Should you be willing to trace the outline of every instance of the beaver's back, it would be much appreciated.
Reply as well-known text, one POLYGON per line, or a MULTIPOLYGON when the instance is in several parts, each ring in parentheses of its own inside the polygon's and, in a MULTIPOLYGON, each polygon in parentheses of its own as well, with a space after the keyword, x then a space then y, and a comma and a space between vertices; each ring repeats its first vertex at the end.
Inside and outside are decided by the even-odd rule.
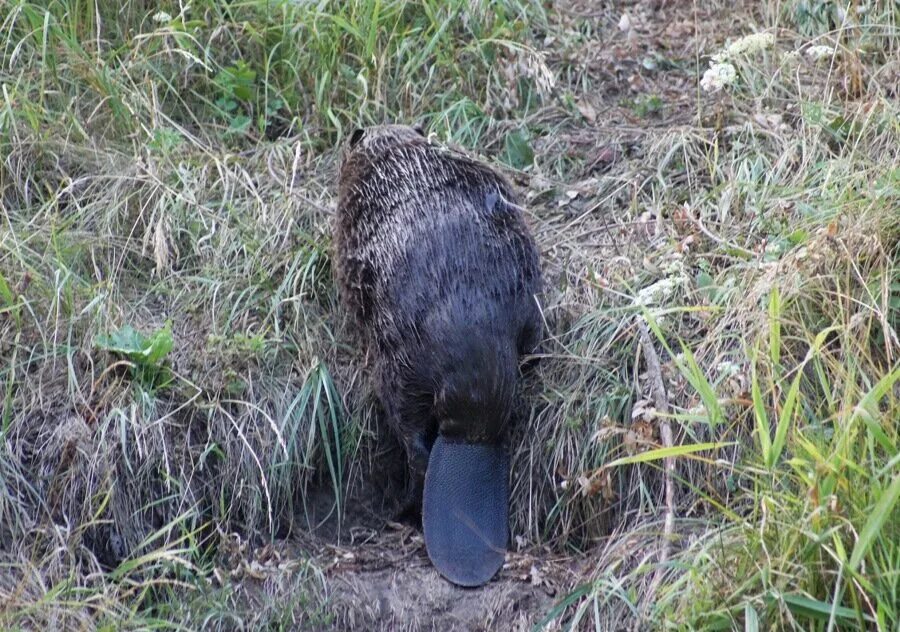
POLYGON ((507 181, 485 166, 428 143, 424 138, 386 135, 351 149, 342 166, 336 233, 336 270, 342 300, 348 305, 372 347, 379 372, 393 381, 382 398, 409 398, 418 392, 423 402, 456 385, 476 400, 501 399, 490 408, 504 407, 511 396, 519 354, 533 349, 542 324, 534 296, 540 290, 540 273, 537 252, 507 181))

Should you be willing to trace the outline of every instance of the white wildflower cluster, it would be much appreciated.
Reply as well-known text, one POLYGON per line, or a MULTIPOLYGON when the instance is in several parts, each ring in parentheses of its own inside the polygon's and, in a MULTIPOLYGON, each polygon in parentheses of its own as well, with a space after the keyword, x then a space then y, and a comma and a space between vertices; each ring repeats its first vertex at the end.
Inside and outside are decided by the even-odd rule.
POLYGON ((741 366, 735 362, 726 360, 718 363, 716 369, 719 375, 724 378, 729 378, 737 374, 741 371, 741 366))
POLYGON ((649 306, 659 304, 671 297, 675 290, 682 285, 682 280, 678 277, 672 276, 660 280, 640 290, 634 300, 634 305, 645 306, 649 306))
POLYGON ((153 21, 161 24, 165 24, 171 22, 172 16, 168 13, 164 11, 160 11, 152 16, 153 21))
POLYGON ((784 54, 784 58, 785 62, 791 65, 795 65, 799 64, 802 60, 802 55, 799 51, 793 50, 795 51, 789 51, 784 54))
POLYGON ((690 417, 705 417, 707 413, 704 404, 700 403, 686 410, 686 414, 690 417))
POLYGON ((709 67, 705 72, 701 80, 701 87, 708 92, 714 92, 734 83, 737 77, 737 71, 731 61, 740 56, 750 55, 772 47, 775 42, 775 36, 770 33, 754 33, 743 37, 731 43, 723 50, 712 56, 709 67))
POLYGON ((834 54, 835 50, 833 47, 825 45, 817 45, 807 48, 805 52, 808 58, 814 61, 819 61, 827 58, 831 58, 834 54))
POLYGON ((663 268, 663 272, 670 277, 674 276, 683 277, 685 272, 685 267, 682 253, 673 253, 673 257, 663 268))
POLYGON ((701 87, 708 92, 714 92, 734 83, 737 77, 736 69, 731 63, 711 63, 710 67, 706 70, 701 80, 701 87))
POLYGON ((769 33, 755 33, 743 37, 733 42, 723 51, 717 54, 712 58, 715 63, 721 63, 741 55, 749 55, 772 47, 775 42, 775 38, 773 34, 769 33))

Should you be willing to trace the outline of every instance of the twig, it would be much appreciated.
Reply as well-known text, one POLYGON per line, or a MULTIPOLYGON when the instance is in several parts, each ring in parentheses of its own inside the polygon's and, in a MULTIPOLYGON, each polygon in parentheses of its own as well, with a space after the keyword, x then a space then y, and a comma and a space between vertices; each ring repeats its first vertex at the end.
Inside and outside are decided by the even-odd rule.
MULTIPOLYGON (((655 349, 645 320, 641 318, 638 323, 647 372, 651 379, 651 388, 659 422, 661 440, 664 448, 673 447, 673 436, 671 426, 667 417, 670 409, 665 389, 659 358, 655 349)), ((664 527, 658 565, 653 578, 645 604, 649 607, 655 593, 662 581, 665 565, 669 557, 675 517, 673 480, 675 467, 674 457, 670 456, 664 459, 664 483, 666 511, 664 521, 664 527)))
POLYGON ((707 228, 700 217, 694 217, 689 209, 685 216, 707 237, 718 244, 739 253, 745 257, 752 259, 756 257, 757 253, 732 243, 725 239, 715 234, 707 228))

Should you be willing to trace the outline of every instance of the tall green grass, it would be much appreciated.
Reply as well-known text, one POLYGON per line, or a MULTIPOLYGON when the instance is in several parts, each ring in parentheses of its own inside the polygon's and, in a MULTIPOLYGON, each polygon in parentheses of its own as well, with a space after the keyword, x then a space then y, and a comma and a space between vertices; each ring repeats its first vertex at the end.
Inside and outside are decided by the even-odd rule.
MULTIPOLYGON (((900 352, 897 335, 900 320, 900 206, 897 104, 875 70, 895 53, 898 14, 889 2, 844 17, 842 25, 810 23, 799 2, 777 3, 766 18, 781 26, 774 51, 733 60, 739 74, 733 88, 697 104, 702 116, 715 112, 726 121, 719 133, 674 131, 651 153, 660 183, 639 192, 639 203, 668 213, 667 244, 644 257, 653 273, 634 283, 639 287, 662 277, 674 290, 652 310, 674 413, 667 417, 684 443, 713 439, 736 444, 698 459, 679 458, 676 483, 680 490, 674 541, 660 542, 663 508, 652 518, 616 532, 596 555, 595 570, 553 609, 543 624, 562 623, 564 629, 609 629, 628 619, 648 628, 721 630, 794 629, 897 629, 900 543, 900 352), (811 33, 814 43, 836 47, 830 64, 802 57, 811 33), (688 179, 689 190, 672 190, 669 177, 688 179), (673 552, 663 567, 657 561, 662 546, 673 552)), ((657 459, 648 457, 646 470, 658 467, 657 459)))
MULTIPOLYGON (((897 562, 900 557, 900 479, 897 472, 900 362, 879 355, 884 349, 873 348, 867 334, 880 327, 878 312, 883 306, 855 279, 843 278, 828 292, 836 299, 858 301, 847 315, 846 305, 809 312, 811 296, 800 295, 783 305, 775 288, 770 295, 767 349, 749 348, 751 401, 746 414, 754 419, 753 443, 730 475, 734 481, 733 506, 741 510, 717 530, 706 534, 683 552, 686 573, 670 586, 657 605, 660 617, 707 629, 730 629, 738 622, 748 625, 757 620, 767 627, 817 629, 871 628, 889 630, 897 627, 897 562), (781 354, 782 345, 792 348, 789 357, 781 354), (838 320, 822 328, 827 316, 838 320)), ((878 284, 897 278, 898 269, 889 264, 881 269, 867 270, 866 281, 878 284)))
MULTIPOLYGON (((5 130, 17 122, 35 133, 59 126, 61 114, 73 141, 93 138, 130 139, 135 148, 170 144, 186 139, 202 142, 241 144, 291 134, 315 151, 329 150, 349 125, 421 118, 445 129, 471 133, 471 116, 490 121, 508 87, 496 64, 534 55, 527 43, 530 31, 546 27, 546 19, 538 2, 505 1, 482 6, 464 1, 426 2, 355 0, 348 2, 203 2, 186 5, 164 2, 151 8, 143 3, 72 2, 61 0, 45 3, 12 0, 5 8, 2 22, 6 93, 5 130)), ((530 91, 527 73, 519 90, 530 91)))

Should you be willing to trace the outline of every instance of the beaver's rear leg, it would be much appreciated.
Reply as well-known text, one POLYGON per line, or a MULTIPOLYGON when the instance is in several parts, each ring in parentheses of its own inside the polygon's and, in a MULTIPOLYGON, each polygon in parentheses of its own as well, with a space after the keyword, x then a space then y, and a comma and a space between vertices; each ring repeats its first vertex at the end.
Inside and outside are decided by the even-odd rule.
POLYGON ((431 448, 435 441, 437 433, 435 429, 426 429, 412 435, 408 439, 403 437, 407 458, 407 483, 405 492, 395 517, 395 521, 421 526, 421 515, 424 481, 431 448))
POLYGON ((434 395, 418 375, 412 375, 403 367, 399 367, 392 363, 383 362, 376 365, 376 387, 385 412, 387 424, 404 448, 407 463, 405 490, 400 498, 395 499, 397 509, 392 516, 395 521, 407 523, 417 526, 421 526, 421 509, 425 475, 432 446, 437 437, 438 429, 432 410, 434 395))

